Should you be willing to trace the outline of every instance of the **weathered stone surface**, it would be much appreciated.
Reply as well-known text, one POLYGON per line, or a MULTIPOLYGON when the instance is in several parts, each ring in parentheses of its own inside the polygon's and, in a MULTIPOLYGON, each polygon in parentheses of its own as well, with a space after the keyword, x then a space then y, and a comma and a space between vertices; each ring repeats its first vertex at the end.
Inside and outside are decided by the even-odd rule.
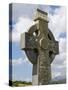
POLYGON ((43 11, 42 11, 39 9, 37 9, 37 12, 34 18, 35 21, 41 19, 39 20, 44 20, 48 22, 48 20, 47 13, 43 11))
POLYGON ((38 85, 38 75, 33 75, 32 78, 32 85, 38 85))
POLYGON ((42 85, 49 84, 49 83, 51 79, 51 64, 53 61, 55 57, 55 55, 59 53, 58 43, 55 39, 52 33, 48 28, 48 20, 47 13, 42 11, 38 9, 37 8, 37 12, 35 17, 34 20, 38 22, 36 24, 31 26, 28 32, 23 35, 22 33, 21 38, 21 49, 25 49, 23 50, 27 53, 26 54, 30 61, 33 65, 32 80, 32 84, 35 85, 42 85))

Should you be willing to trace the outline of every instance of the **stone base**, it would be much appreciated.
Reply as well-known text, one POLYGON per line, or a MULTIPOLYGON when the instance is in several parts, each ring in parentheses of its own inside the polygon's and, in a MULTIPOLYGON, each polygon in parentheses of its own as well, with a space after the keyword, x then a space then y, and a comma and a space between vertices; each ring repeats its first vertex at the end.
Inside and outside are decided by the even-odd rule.
POLYGON ((33 75, 32 78, 32 85, 38 85, 38 75, 33 75))

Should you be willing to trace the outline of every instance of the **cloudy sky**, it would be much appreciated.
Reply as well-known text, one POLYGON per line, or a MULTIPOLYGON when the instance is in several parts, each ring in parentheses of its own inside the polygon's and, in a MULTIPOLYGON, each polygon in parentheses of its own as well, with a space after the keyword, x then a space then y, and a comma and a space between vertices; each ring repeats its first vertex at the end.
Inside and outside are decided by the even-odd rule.
MULTIPOLYGON (((25 52, 21 50, 20 45, 20 37, 21 33, 28 31, 29 27, 34 24, 36 23, 33 21, 33 17, 35 13, 37 8, 38 8, 48 13, 48 16, 49 22, 48 26, 52 32, 55 37, 56 40, 59 41, 59 53, 55 58, 51 66, 53 67, 51 67, 52 69, 52 79, 57 78, 64 79, 66 76, 66 37, 67 39, 66 34, 66 8, 61 6, 53 6, 47 5, 49 6, 43 5, 26 4, 22 4, 18 3, 20 4, 13 4, 12 7, 12 20, 10 17, 9 27, 10 25, 10 33, 12 32, 12 76, 13 80, 19 80, 32 81, 32 64, 31 64, 26 56, 25 52), (12 30, 11 29, 12 27, 12 30)), ((11 11, 10 9, 10 13, 11 15, 11 11)), ((11 63, 11 59, 10 57, 10 61, 11 63)), ((11 38, 10 41, 11 43, 11 38)))

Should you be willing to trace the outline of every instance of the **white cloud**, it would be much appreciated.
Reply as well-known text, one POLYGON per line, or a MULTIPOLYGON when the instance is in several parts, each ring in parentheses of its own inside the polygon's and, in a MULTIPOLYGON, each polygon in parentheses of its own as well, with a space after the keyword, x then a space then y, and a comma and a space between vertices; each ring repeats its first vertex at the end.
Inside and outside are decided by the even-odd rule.
POLYGON ((21 33, 27 32, 30 26, 34 24, 35 22, 30 19, 26 17, 21 17, 17 20, 19 21, 16 23, 12 32, 12 40, 13 42, 17 42, 20 41, 20 37, 21 33))
POLYGON ((53 15, 49 13, 49 27, 53 33, 57 41, 61 32, 66 32, 66 8, 64 7, 62 7, 60 8, 55 9, 55 10, 53 15))
POLYGON ((52 78, 61 77, 61 78, 65 78, 66 76, 66 38, 59 38, 59 53, 55 58, 51 66, 53 67, 51 67, 52 69, 52 78))
POLYGON ((65 78, 66 76, 66 52, 60 52, 59 55, 56 56, 51 66, 52 70, 52 78, 55 78, 60 76, 61 77, 65 78))
POLYGON ((57 79, 55 78, 64 79, 66 78, 66 69, 61 70, 63 71, 60 70, 59 72, 57 71, 53 71, 52 75, 52 79, 57 79))
POLYGON ((60 76, 62 74, 59 72, 53 72, 52 75, 53 79, 60 76))
POLYGON ((60 76, 64 78, 65 78, 66 74, 66 37, 63 38, 58 36, 62 33, 65 33, 66 31, 66 8, 64 7, 59 7, 61 8, 56 8, 54 12, 54 14, 49 13, 49 27, 55 37, 56 40, 59 41, 59 53, 55 58, 52 64, 52 68, 51 66, 52 70, 52 78, 59 77, 60 76))
POLYGON ((27 57, 23 59, 23 58, 14 59, 10 60, 10 64, 14 65, 18 65, 26 63, 31 64, 28 59, 27 57))
POLYGON ((22 64, 20 63, 22 63, 22 59, 20 57, 19 59, 15 60, 17 59, 13 60, 12 61, 12 65, 22 64))
POLYGON ((66 45, 67 47, 66 43, 67 45, 66 38, 60 38, 59 41, 59 49, 60 53, 65 52, 66 52, 66 45))

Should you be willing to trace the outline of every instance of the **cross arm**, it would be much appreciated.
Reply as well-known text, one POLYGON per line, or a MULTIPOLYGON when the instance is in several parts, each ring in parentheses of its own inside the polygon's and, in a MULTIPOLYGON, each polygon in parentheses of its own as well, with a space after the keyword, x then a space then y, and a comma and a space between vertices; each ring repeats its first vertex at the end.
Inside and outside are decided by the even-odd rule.
POLYGON ((34 37, 29 34, 30 33, 24 32, 26 33, 22 33, 21 36, 20 45, 21 49, 25 50, 29 49, 33 49, 36 48, 35 40, 34 37))
POLYGON ((54 41, 53 43, 52 41, 48 43, 48 47, 51 52, 52 50, 55 55, 59 53, 59 46, 58 41, 54 41))

